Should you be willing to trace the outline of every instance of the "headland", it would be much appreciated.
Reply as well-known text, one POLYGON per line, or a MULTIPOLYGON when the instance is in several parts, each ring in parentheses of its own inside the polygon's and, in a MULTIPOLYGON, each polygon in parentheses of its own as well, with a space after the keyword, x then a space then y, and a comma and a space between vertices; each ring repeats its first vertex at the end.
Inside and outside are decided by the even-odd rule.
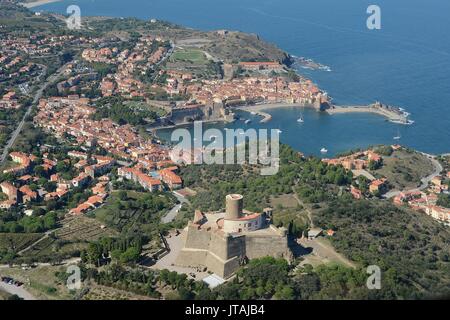
POLYGON ((21 5, 22 5, 27 8, 32 8, 47 4, 62 1, 60 0, 36 0, 38 1, 22 2, 21 1, 21 5))

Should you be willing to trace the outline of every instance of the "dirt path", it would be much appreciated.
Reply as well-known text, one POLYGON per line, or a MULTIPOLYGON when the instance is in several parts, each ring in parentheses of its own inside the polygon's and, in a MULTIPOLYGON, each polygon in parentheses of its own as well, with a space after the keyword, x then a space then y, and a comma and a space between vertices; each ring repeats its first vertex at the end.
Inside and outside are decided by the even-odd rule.
POLYGON ((300 244, 306 248, 312 248, 313 250, 312 254, 316 255, 318 257, 325 262, 327 262, 327 260, 345 265, 346 267, 356 268, 356 264, 348 259, 340 253, 336 252, 334 248, 327 240, 322 238, 318 238, 313 240, 309 240, 305 238, 298 240, 300 244))
POLYGON ((314 223, 312 217, 312 213, 310 209, 308 208, 304 202, 300 200, 300 199, 296 193, 293 186, 292 191, 293 189, 293 195, 296 200, 300 206, 304 208, 306 210, 308 218, 310 225, 311 228, 314 228, 314 223))

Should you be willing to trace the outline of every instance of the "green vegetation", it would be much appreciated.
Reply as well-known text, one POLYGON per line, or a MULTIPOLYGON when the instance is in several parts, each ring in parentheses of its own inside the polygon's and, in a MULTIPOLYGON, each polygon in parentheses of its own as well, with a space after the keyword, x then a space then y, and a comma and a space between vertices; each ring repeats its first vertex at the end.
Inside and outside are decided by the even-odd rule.
POLYGON ((193 74, 199 78, 222 78, 222 69, 220 63, 215 62, 208 57, 205 52, 196 48, 185 48, 183 49, 177 49, 172 55, 168 61, 166 61, 165 66, 166 68, 171 69, 182 70, 193 74))
POLYGON ((37 216, 26 216, 21 218, 15 219, 11 214, 5 213, 0 213, 0 233, 5 232, 16 233, 20 232, 31 233, 38 233, 53 229, 57 226, 57 215, 53 212, 49 212, 41 217, 37 216))
POLYGON ((440 206, 447 208, 450 208, 450 195, 446 194, 440 194, 438 197, 437 205, 440 206))
POLYGON ((146 119, 150 119, 152 122, 158 118, 158 113, 148 108, 136 108, 129 104, 124 104, 124 100, 119 97, 107 97, 100 99, 97 103, 97 112, 91 117, 95 120, 100 120, 105 118, 109 118, 120 125, 129 124, 136 126, 139 125, 146 125, 146 119))
POLYGON ((24 288, 37 299, 42 300, 59 300, 74 299, 75 292, 68 289, 67 284, 67 266, 36 266, 36 267, 24 269, 17 267, 3 268, 1 272, 3 276, 8 276, 24 283, 24 288))
POLYGON ((298 188, 298 194, 308 202, 317 202, 328 197, 328 187, 333 188, 332 184, 345 185, 351 183, 351 173, 347 173, 344 168, 335 166, 328 166, 318 159, 302 160, 295 151, 283 144, 280 149, 280 157, 282 161, 278 174, 271 176, 261 176, 258 168, 236 165, 192 165, 181 169, 181 174, 187 186, 197 189, 198 193, 192 200, 193 206, 202 210, 211 211, 223 208, 223 200, 228 193, 242 193, 245 197, 245 207, 252 211, 262 211, 265 207, 270 206, 270 197, 279 195, 293 193, 292 187, 298 188))
MULTIPOLYGON (((340 269, 334 277, 332 272, 329 280, 330 291, 322 289, 305 297, 337 298, 421 298, 449 295, 450 269, 448 247, 445 243, 450 236, 449 231, 426 215, 395 206, 380 200, 354 200, 349 193, 342 190, 338 186, 347 186, 351 183, 352 175, 339 166, 329 166, 316 159, 302 159, 289 147, 283 145, 280 149, 281 166, 277 175, 265 177, 260 176, 259 171, 247 166, 242 167, 225 165, 207 166, 197 165, 181 169, 186 185, 195 189, 199 193, 191 199, 193 207, 208 211, 223 209, 223 198, 228 193, 242 193, 245 198, 245 208, 258 212, 270 204, 270 196, 278 196, 295 192, 310 211, 315 225, 324 229, 333 229, 337 233, 331 240, 333 245, 338 251, 364 268, 370 265, 378 265, 386 277, 381 292, 368 294, 363 285, 340 284, 341 273, 349 273, 340 269), (339 287, 332 289, 333 283, 339 287)), ((300 205, 298 209, 289 208, 285 211, 292 222, 289 226, 290 232, 297 235, 308 226, 303 210, 300 205)), ((278 213, 275 206, 274 213, 274 222, 287 224, 282 214, 278 213)), ((239 296, 245 290, 237 283, 232 293, 239 296)), ((311 281, 312 277, 319 276, 320 270, 315 270, 316 275, 308 275, 305 281, 311 281)), ((406 153, 404 157, 417 159, 418 155, 406 153)), ((292 287, 294 297, 304 297, 292 287)), ((290 289, 286 289, 286 296, 290 296, 290 289)), ((359 283, 355 280, 347 280, 351 283, 359 283)), ((271 292, 275 297, 277 290, 271 292)))
POLYGON ((117 68, 116 67, 116 66, 104 63, 98 62, 94 62, 89 65, 94 69, 94 71, 98 73, 99 78, 103 78, 107 75, 115 72, 117 68))
MULTIPOLYGON (((414 151, 406 150, 397 150, 392 152, 390 156, 384 156, 383 165, 381 168, 375 167, 369 168, 375 176, 383 176, 387 178, 392 187, 398 190, 403 190, 407 188, 414 188, 421 184, 421 178, 426 176, 432 173, 434 169, 433 165, 429 159, 426 156, 414 151)), ((378 150, 383 152, 380 146, 377 150, 378 150)))
POLYGON ((213 56, 229 63, 231 62, 248 61, 276 61, 288 64, 290 63, 290 59, 289 55, 278 48, 274 45, 263 40, 258 36, 254 34, 248 34, 240 32, 230 32, 224 37, 219 35, 215 32, 209 32, 206 39, 211 40, 204 45, 203 49, 208 52, 213 56))
POLYGON ((177 62, 175 61, 179 61, 188 62, 194 64, 204 64, 208 63, 208 60, 206 56, 203 51, 196 49, 182 49, 174 52, 170 59, 170 61, 177 62))
POLYGON ((134 264, 139 260, 142 249, 142 243, 146 242, 145 237, 137 236, 133 236, 131 237, 103 238, 98 241, 90 243, 86 250, 81 253, 81 258, 83 262, 99 266, 103 265, 109 262, 108 256, 111 255, 112 260, 124 264, 134 264))
POLYGON ((118 192, 113 192, 104 205, 91 213, 97 219, 108 226, 117 230, 123 234, 144 234, 150 237, 158 237, 160 229, 160 220, 162 215, 175 205, 175 200, 167 193, 150 193, 148 192, 120 191, 118 192))
POLYGON ((315 212, 314 219, 317 226, 336 230, 336 234, 331 240, 334 247, 352 260, 364 266, 377 265, 381 268, 384 275, 383 290, 391 298, 421 298, 433 296, 444 296, 449 294, 450 274, 449 252, 447 243, 450 236, 448 229, 423 214, 396 207, 389 203, 375 201, 355 201, 347 194, 345 197, 335 199, 330 203, 328 208, 315 212))
POLYGON ((28 234, 20 233, 0 233, 0 261, 5 262, 10 260, 16 253, 30 245, 39 239, 44 235, 40 234, 26 233, 28 234))
POLYGON ((0 109, 0 151, 4 145, 5 146, 9 139, 11 134, 22 119, 25 112, 25 108, 23 107, 17 110, 13 109, 0 109))
POLYGON ((368 290, 365 283, 367 276, 363 269, 355 269, 349 268, 339 265, 322 265, 314 269, 309 264, 294 270, 283 260, 268 257, 250 261, 249 265, 239 271, 237 276, 234 280, 215 289, 213 291, 210 297, 214 298, 229 299, 276 299, 285 300, 300 299, 304 300, 313 299, 365 299, 386 298, 381 291, 375 290, 368 290))

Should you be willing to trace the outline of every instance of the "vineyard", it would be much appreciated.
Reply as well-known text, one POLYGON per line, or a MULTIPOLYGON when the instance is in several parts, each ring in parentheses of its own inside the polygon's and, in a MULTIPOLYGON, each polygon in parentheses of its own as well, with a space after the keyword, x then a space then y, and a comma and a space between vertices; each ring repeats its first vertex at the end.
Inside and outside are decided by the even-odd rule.
MULTIPOLYGON (((57 262, 75 256, 79 256, 80 252, 87 247, 89 241, 95 241, 100 238, 113 236, 117 233, 110 229, 102 228, 101 223, 94 219, 83 216, 72 216, 61 221, 62 227, 54 232, 54 234, 47 235, 41 240, 22 253, 22 259, 25 261, 29 260, 45 262, 57 262)), ((35 242, 36 241, 29 241, 28 245, 35 242)), ((22 247, 26 247, 24 244, 22 247)))
POLYGON ((0 251, 10 251, 17 252, 25 248, 35 242, 43 236, 43 234, 35 233, 21 234, 23 233, 0 233, 0 251))
POLYGON ((94 219, 83 216, 72 216, 67 218, 62 221, 63 227, 56 232, 56 237, 61 240, 70 241, 95 241, 102 237, 111 237, 117 234, 114 230, 106 228, 102 228, 102 224, 98 221, 94 219))

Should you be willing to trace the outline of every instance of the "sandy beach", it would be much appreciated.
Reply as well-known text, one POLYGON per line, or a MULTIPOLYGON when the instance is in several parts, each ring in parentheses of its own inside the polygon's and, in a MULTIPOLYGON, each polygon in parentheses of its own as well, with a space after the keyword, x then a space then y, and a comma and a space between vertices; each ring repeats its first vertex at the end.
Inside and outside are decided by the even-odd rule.
POLYGON ((47 4, 55 2, 58 2, 62 0, 39 0, 31 2, 23 3, 20 4, 27 8, 32 8, 47 4))
POLYGON ((264 123, 270 121, 272 117, 269 113, 263 111, 268 110, 289 107, 306 107, 303 105, 292 103, 269 103, 267 104, 262 104, 246 106, 239 107, 235 108, 235 109, 248 112, 253 112, 258 115, 263 117, 263 119, 259 122, 264 123))

